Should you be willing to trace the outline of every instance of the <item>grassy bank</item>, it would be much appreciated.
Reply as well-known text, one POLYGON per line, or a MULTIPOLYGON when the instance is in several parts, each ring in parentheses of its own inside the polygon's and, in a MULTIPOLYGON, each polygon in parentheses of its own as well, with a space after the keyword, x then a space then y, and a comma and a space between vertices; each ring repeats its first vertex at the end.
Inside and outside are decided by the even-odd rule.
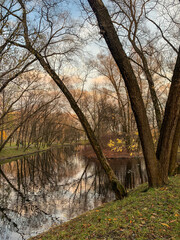
MULTIPOLYGON (((15 143, 12 143, 10 146, 9 142, 2 150, 0 153, 0 164, 1 164, 8 161, 12 158, 16 158, 20 156, 36 153, 34 152, 37 152, 46 150, 50 147, 40 147, 38 150, 35 146, 31 145, 28 149, 25 150, 24 148, 20 147, 17 150, 17 147, 15 143)), ((72 146, 74 144, 79 144, 84 145, 88 143, 88 141, 82 141, 81 139, 81 141, 74 143, 76 142, 70 143, 58 144, 54 144, 51 146, 57 147, 72 146)))
POLYGON ((37 148, 33 146, 27 149, 28 150, 24 150, 24 148, 20 147, 18 150, 17 147, 14 145, 10 145, 12 146, 7 145, 0 153, 0 164, 8 161, 17 157, 25 155, 32 154, 36 152, 45 150, 49 149, 47 147, 38 149, 37 148))
POLYGON ((180 175, 171 178, 168 186, 157 189, 150 189, 147 191, 147 185, 143 185, 130 192, 128 197, 121 201, 116 201, 108 203, 96 209, 86 213, 60 226, 50 229, 49 231, 31 239, 36 240, 62 240, 60 239, 68 240, 103 239, 109 240, 148 239, 169 239, 176 240, 180 239, 180 197, 180 175))

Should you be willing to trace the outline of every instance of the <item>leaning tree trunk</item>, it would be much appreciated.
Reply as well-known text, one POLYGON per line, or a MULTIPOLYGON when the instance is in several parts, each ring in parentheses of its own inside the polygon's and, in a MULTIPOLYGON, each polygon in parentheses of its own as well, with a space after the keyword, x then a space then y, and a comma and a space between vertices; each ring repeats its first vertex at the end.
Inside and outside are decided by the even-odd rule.
POLYGON ((100 30, 100 32, 103 36, 114 59, 122 75, 126 85, 131 103, 132 108, 136 121, 138 129, 142 147, 145 160, 148 177, 148 181, 150 186, 154 187, 159 186, 163 184, 161 177, 159 173, 159 163, 156 157, 152 136, 149 125, 144 104, 138 84, 138 82, 131 65, 129 60, 125 52, 119 39, 108 12, 102 1, 103 0, 88 0, 89 3, 96 16, 100 30))
POLYGON ((34 49, 30 52, 34 53, 37 58, 43 67, 56 83, 61 90, 64 94, 69 102, 72 108, 77 115, 85 131, 97 157, 105 171, 111 183, 112 188, 115 193, 117 199, 122 199, 125 195, 126 197, 126 192, 124 188, 119 182, 115 174, 106 159, 96 138, 94 133, 89 124, 85 116, 77 104, 77 103, 69 91, 66 87, 63 82, 55 72, 55 71, 51 69, 50 65, 44 61, 43 57, 37 52, 34 49))
POLYGON ((61 90, 69 102, 72 108, 78 117, 85 131, 97 157, 106 173, 110 181, 112 188, 115 193, 117 199, 122 199, 125 195, 126 197, 126 192, 124 188, 120 183, 111 167, 110 166, 108 162, 103 153, 99 143, 95 136, 95 135, 90 125, 85 116, 79 107, 77 103, 70 92, 64 84, 63 82, 53 69, 51 67, 48 62, 46 62, 41 54, 32 46, 30 41, 29 39, 27 22, 26 15, 26 11, 25 6, 22 0, 18 0, 23 10, 23 17, 22 21, 24 29, 24 37, 26 45, 27 50, 33 54, 47 73, 48 73, 57 85, 61 90))

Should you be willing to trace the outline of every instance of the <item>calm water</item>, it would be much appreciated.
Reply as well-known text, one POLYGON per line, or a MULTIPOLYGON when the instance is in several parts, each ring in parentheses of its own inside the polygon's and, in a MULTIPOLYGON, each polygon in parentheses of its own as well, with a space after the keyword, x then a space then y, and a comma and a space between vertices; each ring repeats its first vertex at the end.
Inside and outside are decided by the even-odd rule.
MULTIPOLYGON (((74 148, 69 147, 62 149, 54 149, 34 155, 28 156, 4 165, 0 166, 0 240, 20 240, 25 239, 47 230, 50 227, 68 220, 88 210, 95 208, 103 203, 114 199, 114 195, 109 187, 109 184, 104 172, 97 163, 86 159, 74 148)), ((119 179, 126 188, 132 188, 148 180, 147 179, 144 162, 139 159, 118 159, 111 161, 111 165, 119 179)))

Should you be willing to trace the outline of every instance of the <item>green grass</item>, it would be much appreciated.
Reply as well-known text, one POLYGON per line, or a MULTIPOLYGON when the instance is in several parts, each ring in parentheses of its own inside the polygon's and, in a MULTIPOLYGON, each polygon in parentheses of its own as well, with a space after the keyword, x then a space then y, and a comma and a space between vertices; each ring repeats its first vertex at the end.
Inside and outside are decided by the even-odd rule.
POLYGON ((169 239, 176 240, 180 239, 180 220, 179 222, 180 214, 180 176, 178 175, 169 179, 171 180, 167 186, 157 189, 150 189, 146 191, 148 185, 142 185, 129 193, 129 196, 121 201, 116 201, 108 203, 94 210, 88 212, 64 224, 49 230, 49 231, 31 239, 38 240, 83 240, 88 239, 93 240, 97 239, 116 240, 126 240, 134 239, 139 240, 148 239, 146 240, 155 239, 169 239))
MULTIPOLYGON (((21 147, 20 146, 18 150, 17 147, 15 143, 12 143, 11 146, 8 142, 5 147, 4 147, 0 153, 0 164, 4 163, 10 160, 6 158, 13 158, 13 159, 19 156, 27 154, 36 153, 34 152, 45 150, 49 148, 49 147, 42 148, 38 149, 31 145, 26 151, 23 150, 25 149, 21 147), (6 159, 5 161, 3 160, 6 159)), ((64 143, 63 145, 61 144, 54 144, 51 146, 64 146, 73 144, 71 143, 64 143)), ((89 142, 84 140, 82 140, 77 143, 79 144, 86 144, 89 142)))
MULTIPOLYGON (((34 153, 38 151, 46 150, 48 148, 46 147, 47 148, 42 148, 38 149, 33 146, 29 148, 25 151, 24 150, 24 149, 20 147, 18 150, 14 143, 11 146, 7 145, 0 153, 0 164, 7 162, 7 158, 13 158, 14 161, 14 158, 22 155, 34 153)), ((9 159, 8 160, 9 162, 9 159)))

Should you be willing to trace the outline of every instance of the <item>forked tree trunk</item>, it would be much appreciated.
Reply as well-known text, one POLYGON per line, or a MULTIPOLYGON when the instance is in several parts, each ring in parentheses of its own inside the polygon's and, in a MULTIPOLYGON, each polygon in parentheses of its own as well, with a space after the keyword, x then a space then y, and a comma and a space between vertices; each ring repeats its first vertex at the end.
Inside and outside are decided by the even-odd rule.
POLYGON ((173 158, 173 156, 175 153, 179 139, 179 130, 180 106, 180 47, 179 49, 178 55, 177 59, 173 74, 171 85, 168 98, 166 105, 164 117, 161 129, 160 134, 156 155, 160 162, 163 179, 164 182, 167 182, 168 178, 169 167, 172 166, 170 162, 173 158))
POLYGON ((152 137, 145 108, 137 80, 129 60, 125 52, 119 39, 108 12, 106 8, 101 0, 88 0, 89 3, 96 16, 100 30, 100 31, 103 36, 114 59, 122 75, 128 92, 131 103, 132 108, 136 121, 138 129, 141 142, 147 170, 149 185, 153 187, 157 186, 162 185, 162 181, 161 177, 159 173, 159 163, 157 160, 156 156, 152 137))
POLYGON ((170 160, 173 142, 176 130, 178 119, 180 115, 180 52, 179 52, 172 80, 172 82, 168 99, 166 106, 165 115, 163 121, 162 127, 160 133, 160 137, 156 155, 155 153, 153 141, 144 105, 136 77, 133 70, 129 60, 125 52, 119 39, 116 31, 114 27, 107 9, 103 4, 102 0, 88 0, 91 7, 96 16, 100 30, 101 35, 102 34, 113 57, 116 62, 123 77, 126 85, 131 103, 132 109, 134 113, 138 129, 142 147, 148 176, 149 185, 154 187, 163 185, 167 183, 168 179, 168 173, 170 164, 170 160))

